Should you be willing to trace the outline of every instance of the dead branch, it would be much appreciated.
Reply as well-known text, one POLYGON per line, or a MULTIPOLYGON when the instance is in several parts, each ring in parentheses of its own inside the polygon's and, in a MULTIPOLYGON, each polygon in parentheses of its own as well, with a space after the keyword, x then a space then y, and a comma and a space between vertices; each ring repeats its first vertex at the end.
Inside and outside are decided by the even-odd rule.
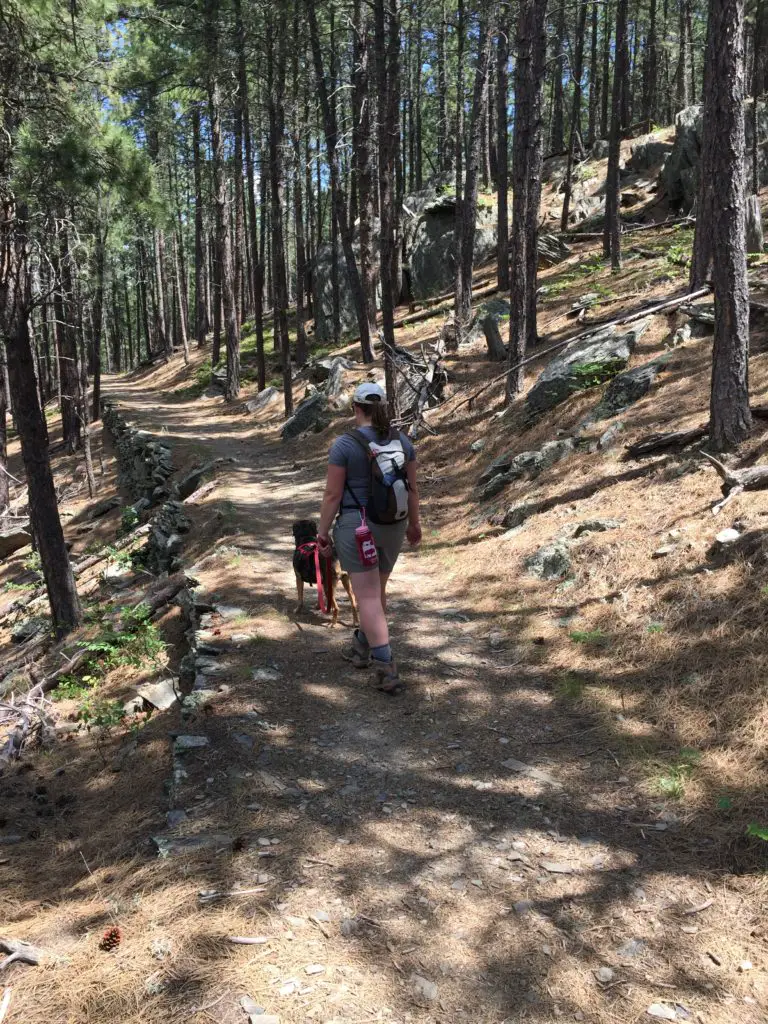
POLYGON ((713 507, 712 512, 715 516, 731 501, 740 493, 750 490, 758 490, 768 488, 768 465, 759 465, 739 470, 733 470, 729 468, 709 453, 702 451, 702 455, 714 468, 723 481, 722 490, 724 498, 713 507))
MULTIPOLYGON (((622 224, 622 234, 626 234, 670 228, 682 224, 695 224, 695 217, 686 216, 686 217, 669 219, 651 224, 634 225, 630 224, 622 224)), ((561 236, 576 241, 602 240, 605 232, 587 232, 565 231, 561 236)))
POLYGON ((709 432, 709 425, 702 425, 692 429, 681 431, 651 434, 632 444, 625 446, 628 458, 638 458, 674 448, 683 448, 708 436, 709 432))
MULTIPOLYGON (((396 321, 393 326, 397 328, 416 323, 429 319, 452 309, 454 304, 455 299, 452 295, 451 297, 434 305, 430 308, 414 313, 405 316, 396 321)), ((486 287, 481 288, 473 291, 473 300, 490 296, 498 291, 498 284, 491 284, 486 287)))
POLYGON ((12 990, 8 987, 4 994, 2 1001, 0 1001, 0 1024, 2 1023, 6 1016, 10 1005, 12 990))
POLYGON ((219 482, 218 480, 212 480, 203 485, 186 498, 182 503, 186 505, 194 504, 206 497, 218 486, 219 482))
POLYGON ((46 951, 29 943, 18 940, 0 938, 0 951, 9 954, 0 963, 0 972, 14 962, 24 963, 36 967, 46 955, 46 951))

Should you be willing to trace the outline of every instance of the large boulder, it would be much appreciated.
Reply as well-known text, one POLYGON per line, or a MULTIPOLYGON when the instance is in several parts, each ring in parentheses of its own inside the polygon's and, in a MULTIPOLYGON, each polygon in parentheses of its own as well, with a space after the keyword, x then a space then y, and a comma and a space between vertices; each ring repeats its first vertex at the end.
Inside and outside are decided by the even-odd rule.
POLYGON ((653 134, 649 134, 633 141, 631 145, 631 153, 628 163, 629 169, 637 174, 644 174, 650 171, 655 171, 660 173, 663 169, 669 156, 673 149, 673 143, 660 139, 653 134))
POLYGON ((32 539, 27 527, 13 527, 15 528, 0 532, 0 561, 4 560, 17 551, 31 544, 32 539))
POLYGON ((644 334, 651 322, 648 318, 632 326, 629 330, 619 333, 615 326, 608 327, 587 338, 574 341, 552 360, 542 372, 527 397, 527 406, 530 414, 537 415, 555 407, 572 394, 608 381, 625 369, 640 337, 644 334))
POLYGON ((280 390, 273 386, 269 386, 245 402, 243 406, 243 411, 252 414, 260 414, 278 402, 282 394, 280 390))
POLYGON ((311 429, 323 429, 327 423, 327 411, 328 401, 325 395, 319 391, 310 395, 301 402, 292 416, 284 424, 280 435, 284 441, 294 438, 311 429))
MULTIPOLYGON (((669 200, 684 210, 690 210, 695 202, 698 190, 703 124, 702 107, 697 105, 686 108, 678 113, 676 120, 676 133, 674 143, 663 170, 661 178, 669 200)), ((758 167, 760 186, 768 185, 768 156, 765 151, 768 140, 768 104, 759 103, 757 112, 758 130, 758 167)), ((747 166, 751 166, 752 152, 753 124, 752 99, 745 103, 745 124, 746 138, 745 159, 747 166)))
MULTIPOLYGON (((456 212, 456 199, 453 193, 445 193, 422 205, 422 211, 409 233, 408 258, 410 269, 411 294, 415 300, 422 300, 450 291, 454 284, 457 258, 455 236, 456 212)), ((496 214, 491 206, 478 205, 474 246, 474 257, 476 265, 490 258, 497 252, 497 227, 496 214)))
MULTIPOLYGON (((333 339, 333 299, 332 246, 327 244, 319 249, 313 261, 312 276, 313 299, 315 316, 315 335, 318 342, 327 343, 333 339)), ((354 338, 358 332, 358 322, 348 277, 346 272, 343 249, 340 243, 337 248, 337 257, 339 292, 339 318, 341 338, 354 338)), ((356 262, 359 267, 359 246, 355 241, 354 248, 356 262)), ((379 305, 379 298, 377 294, 377 308, 379 305)))

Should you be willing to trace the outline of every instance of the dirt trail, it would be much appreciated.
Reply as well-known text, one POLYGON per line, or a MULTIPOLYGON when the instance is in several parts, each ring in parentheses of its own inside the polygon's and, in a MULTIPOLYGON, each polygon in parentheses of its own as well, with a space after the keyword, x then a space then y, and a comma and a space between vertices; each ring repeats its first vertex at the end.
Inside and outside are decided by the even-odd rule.
MULTIPOLYGON (((218 682, 229 689, 184 729, 208 737, 211 745, 189 757, 177 804, 188 813, 174 835, 225 834, 235 838, 235 855, 167 862, 168 881, 182 879, 201 890, 264 888, 261 893, 207 905, 193 921, 198 945, 185 948, 187 971, 196 980, 197 1003, 219 1000, 206 1016, 222 1022, 244 1019, 238 1001, 244 993, 284 1021, 317 1020, 627 1021, 641 1019, 649 1005, 663 1003, 684 1020, 756 1022, 764 1020, 765 972, 738 973, 738 962, 747 959, 758 907, 742 908, 742 925, 725 940, 717 930, 718 914, 738 911, 738 892, 714 892, 707 879, 714 862, 710 843, 642 796, 616 756, 619 745, 591 715, 558 702, 545 672, 515 647, 506 648, 439 554, 405 553, 392 579, 393 643, 411 688, 397 701, 379 695, 339 658, 347 629, 330 630, 312 610, 295 622, 290 526, 297 517, 317 514, 327 436, 293 448, 213 403, 187 402, 118 380, 108 390, 139 425, 167 436, 179 465, 233 455, 200 517, 218 537, 210 549, 191 544, 187 556, 203 589, 225 613, 206 622, 213 636, 229 645, 218 682), (265 945, 234 947, 213 939, 229 934, 269 938, 265 945)), ((342 596, 342 621, 350 622, 342 596)))

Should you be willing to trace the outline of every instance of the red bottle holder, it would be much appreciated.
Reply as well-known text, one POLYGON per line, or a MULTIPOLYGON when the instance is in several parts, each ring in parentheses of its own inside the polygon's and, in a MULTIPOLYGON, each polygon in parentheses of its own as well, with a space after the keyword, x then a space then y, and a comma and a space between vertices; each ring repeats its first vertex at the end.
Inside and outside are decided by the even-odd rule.
POLYGON ((355 530, 355 537, 361 564, 365 567, 374 567, 378 565, 378 556, 374 539, 366 520, 365 511, 361 509, 361 525, 355 530))

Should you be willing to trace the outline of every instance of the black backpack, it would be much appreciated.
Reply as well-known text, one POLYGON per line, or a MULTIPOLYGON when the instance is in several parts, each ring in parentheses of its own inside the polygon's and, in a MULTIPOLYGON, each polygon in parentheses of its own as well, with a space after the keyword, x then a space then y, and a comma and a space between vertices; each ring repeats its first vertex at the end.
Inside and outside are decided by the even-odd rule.
MULTIPOLYGON (((388 525, 404 520, 408 514, 407 456, 399 431, 392 429, 386 441, 375 440, 369 441, 362 432, 357 430, 348 432, 364 449, 369 458, 371 471, 368 504, 366 510, 366 517, 375 524, 388 525)), ((348 484, 347 488, 358 508, 362 507, 348 484)))

